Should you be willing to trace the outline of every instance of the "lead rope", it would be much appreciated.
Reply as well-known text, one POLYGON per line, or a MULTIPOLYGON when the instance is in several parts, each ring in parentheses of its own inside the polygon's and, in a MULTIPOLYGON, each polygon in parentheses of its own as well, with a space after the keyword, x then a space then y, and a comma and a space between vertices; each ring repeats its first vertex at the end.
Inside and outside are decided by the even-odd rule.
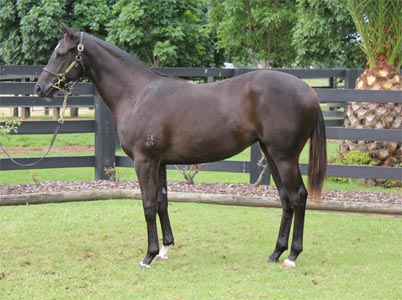
POLYGON ((67 101, 68 97, 71 93, 73 85, 71 88, 69 91, 65 91, 63 103, 62 108, 60 115, 60 117, 57 122, 58 122, 58 124, 55 130, 49 146, 45 154, 40 158, 32 163, 25 164, 21 163, 20 163, 13 158, 11 156, 4 147, 0 141, 0 148, 4 153, 10 160, 13 163, 21 167, 30 167, 35 165, 38 164, 45 159, 51 150, 53 146, 57 136, 64 122, 64 113, 67 107, 67 101))

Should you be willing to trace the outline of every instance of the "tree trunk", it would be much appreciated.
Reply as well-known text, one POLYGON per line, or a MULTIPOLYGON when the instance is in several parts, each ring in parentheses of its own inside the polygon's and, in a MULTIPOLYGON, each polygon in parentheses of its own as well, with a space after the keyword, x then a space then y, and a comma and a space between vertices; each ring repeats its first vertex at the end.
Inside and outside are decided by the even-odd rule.
MULTIPOLYGON (((348 104, 345 119, 345 127, 354 128, 372 128, 395 129, 402 129, 402 103, 379 103, 357 102, 352 102, 348 104)), ((340 148, 341 155, 357 149, 368 153, 373 159, 375 165, 396 167, 402 163, 402 144, 395 142, 357 141, 348 141, 343 142, 340 148)), ((401 76, 394 66, 390 65, 386 65, 382 67, 374 69, 366 69, 362 75, 356 80, 356 89, 373 90, 402 90, 401 80, 401 76)))

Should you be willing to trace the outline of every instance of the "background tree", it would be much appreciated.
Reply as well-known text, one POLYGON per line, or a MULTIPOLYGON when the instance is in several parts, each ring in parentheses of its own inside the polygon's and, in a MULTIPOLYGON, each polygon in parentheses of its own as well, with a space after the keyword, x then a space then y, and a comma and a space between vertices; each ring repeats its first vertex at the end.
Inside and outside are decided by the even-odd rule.
POLYGON ((230 62, 234 62, 238 65, 244 66, 263 67, 284 67, 294 65, 295 52, 291 44, 292 35, 291 31, 295 21, 295 1, 289 0, 272 0, 268 1, 248 0, 232 0, 222 1, 212 0, 210 4, 209 21, 209 28, 212 32, 216 31, 217 39, 217 47, 224 52, 226 61, 230 62))
POLYGON ((206 1, 190 0, 137 0, 133 1, 125 0, 118 1, 113 10, 113 20, 108 26, 108 41, 118 46, 149 65, 156 66, 189 66, 209 65, 211 57, 207 52, 208 48, 205 43, 209 38, 203 30, 203 17, 206 9, 206 1))
POLYGON ((48 60, 50 51, 54 48, 56 42, 61 36, 60 30, 57 22, 61 21, 67 25, 91 32, 98 36, 102 37, 106 36, 105 26, 111 17, 111 7, 115 1, 101 0, 81 0, 77 1, 69 0, 0 0, 0 44, 0 62, 7 64, 45 64, 48 60))
POLYGON ((234 62, 239 66, 283 67, 306 66, 328 67, 333 66, 342 66, 351 67, 362 66, 364 57, 356 42, 357 35, 344 1, 332 0, 228 0, 224 1, 210 0, 132 0, 0 0, 0 64, 44 64, 60 35, 57 23, 58 19, 67 25, 87 31, 116 45, 142 60, 149 65, 170 66, 220 66, 224 60, 234 62))
MULTIPOLYGON (((400 71, 402 63, 402 1, 388 0, 348 0, 347 3, 360 38, 360 44, 366 56, 367 62, 364 73, 356 81, 356 89, 384 90, 402 90, 400 71)), ((390 103, 375 103, 355 102, 348 105, 345 122, 345 127, 366 128, 402 129, 402 104, 390 103)), ((398 166, 402 165, 402 144, 394 142, 345 141, 341 148, 342 153, 357 149, 369 152, 377 165, 398 166)))
POLYGON ((364 55, 357 43, 358 35, 351 16, 347 7, 346 1, 332 0, 297 0, 296 9, 296 21, 293 30, 293 35, 292 44, 295 48, 297 54, 296 63, 298 66, 311 67, 349 67, 351 68, 362 67, 364 63, 364 55))
POLYGON ((106 28, 108 23, 112 20, 113 16, 112 13, 112 9, 117 0, 80 0, 78 1, 71 1, 73 3, 73 7, 72 14, 64 21, 68 21, 68 18, 73 17, 72 19, 71 26, 79 29, 93 34, 102 39, 106 39, 108 33, 106 28))

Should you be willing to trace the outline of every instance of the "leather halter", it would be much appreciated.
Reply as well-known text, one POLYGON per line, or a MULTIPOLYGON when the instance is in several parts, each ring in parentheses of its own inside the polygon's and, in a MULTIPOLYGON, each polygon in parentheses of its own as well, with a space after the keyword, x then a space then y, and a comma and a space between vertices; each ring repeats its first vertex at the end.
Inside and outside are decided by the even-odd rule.
POLYGON ((68 67, 66 68, 64 72, 58 73, 55 72, 51 70, 46 66, 43 70, 55 77, 56 77, 57 81, 52 85, 52 87, 60 91, 64 92, 68 94, 71 94, 74 87, 78 82, 78 80, 72 83, 73 84, 68 84, 68 82, 66 82, 66 75, 74 68, 72 67, 77 67, 79 64, 82 68, 83 72, 84 75, 85 73, 85 67, 82 61, 82 52, 84 51, 83 38, 83 32, 80 32, 80 40, 78 45, 77 46, 77 50, 78 52, 76 56, 74 61, 70 63, 68 67))

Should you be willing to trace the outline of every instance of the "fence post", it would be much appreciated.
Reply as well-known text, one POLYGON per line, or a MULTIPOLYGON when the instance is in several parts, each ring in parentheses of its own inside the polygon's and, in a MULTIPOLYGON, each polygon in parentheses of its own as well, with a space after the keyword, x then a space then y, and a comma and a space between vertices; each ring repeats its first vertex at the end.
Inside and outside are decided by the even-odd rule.
MULTIPOLYGON (((255 183, 259 177, 260 174, 262 169, 257 165, 257 164, 260 159, 262 154, 259 146, 258 143, 254 143, 251 147, 250 162, 250 183, 255 183)), ((269 185, 270 183, 270 175, 269 168, 267 168, 266 172, 263 177, 261 183, 263 185, 269 185)))
POLYGON ((336 77, 333 77, 333 76, 329 78, 329 88, 336 88, 336 77))
POLYGON ((112 180, 115 175, 115 127, 112 114, 104 102, 94 86, 95 121, 95 180, 112 180))
POLYGON ((346 70, 345 83, 345 88, 351 89, 355 89, 355 84, 356 80, 359 75, 359 70, 357 69, 348 69, 346 70))
MULTIPOLYGON (((25 120, 30 118, 31 116, 31 108, 29 107, 22 107, 21 110, 21 116, 22 120, 25 120)), ((22 77, 21 82, 27 82, 27 79, 22 77)), ((30 95, 25 95, 28 96, 30 95)))

